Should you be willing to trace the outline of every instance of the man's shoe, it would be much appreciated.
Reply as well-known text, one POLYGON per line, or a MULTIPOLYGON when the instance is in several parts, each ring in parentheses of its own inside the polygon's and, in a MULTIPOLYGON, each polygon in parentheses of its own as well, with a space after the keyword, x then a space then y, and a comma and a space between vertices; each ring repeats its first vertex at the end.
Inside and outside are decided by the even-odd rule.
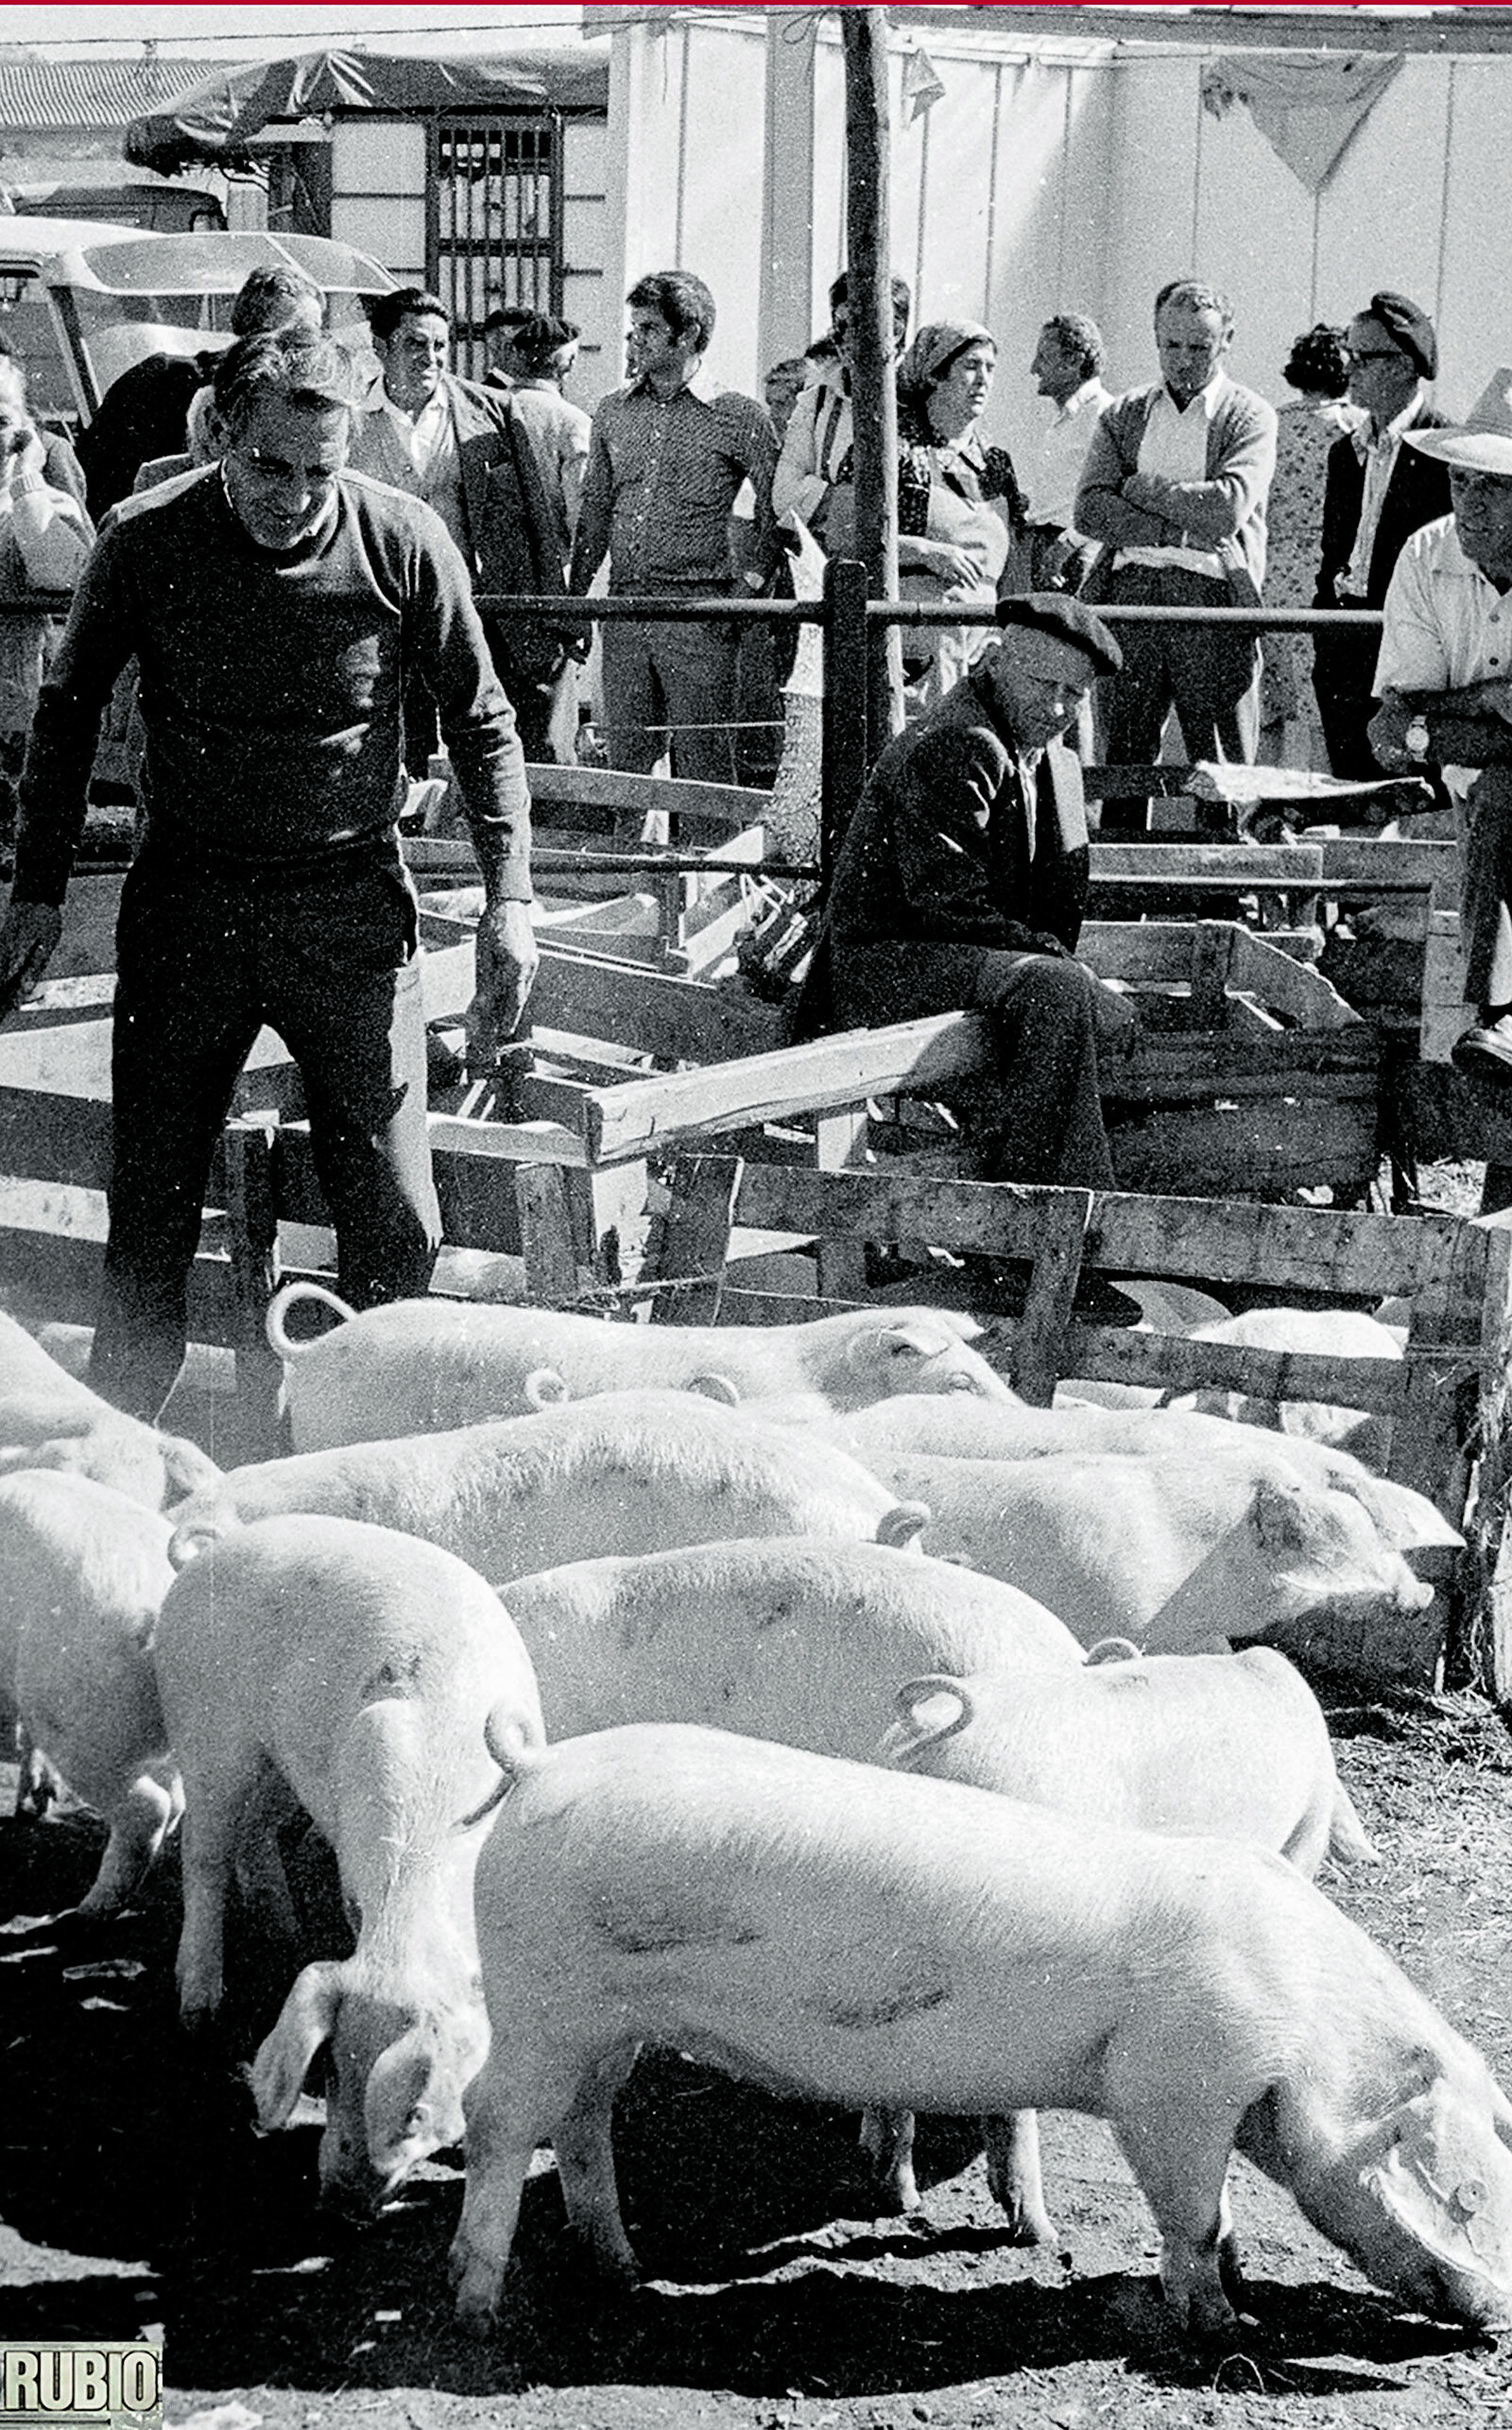
POLYGON ((1451 1060, 1454 1067, 1469 1077, 1488 1081, 1500 1089, 1512 1088, 1512 1009, 1492 1018, 1488 1016, 1461 1035, 1452 1049, 1451 1060))

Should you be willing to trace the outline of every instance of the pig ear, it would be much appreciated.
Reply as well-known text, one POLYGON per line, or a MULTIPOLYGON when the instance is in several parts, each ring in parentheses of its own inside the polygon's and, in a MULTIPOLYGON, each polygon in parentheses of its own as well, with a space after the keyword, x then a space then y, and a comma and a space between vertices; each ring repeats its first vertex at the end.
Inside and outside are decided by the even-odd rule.
POLYGON ((1486 2275, 1491 2267, 1480 2215, 1493 2197, 1493 2190, 1472 2165, 1463 2170, 1456 2165, 1456 2150, 1473 2152, 1477 2126, 1448 2088, 1440 2084, 1404 2104, 1388 2122, 1385 2146, 1359 2171, 1361 2183, 1405 2232, 1435 2257, 1454 2268, 1486 2275))
POLYGON ((271 2132, 286 2125, 300 2095, 311 2062, 334 2030, 341 1993, 341 1969, 335 1962, 307 1966, 295 1981, 277 2022, 256 2053, 250 2076, 261 2129, 271 2132))
POLYGON ((915 1318, 855 1334, 849 1346, 848 1356, 850 1364, 863 1365, 880 1349, 889 1357, 921 1358, 938 1352, 942 1346, 938 1333, 923 1321, 915 1318))
POLYGON ((1282 1486, 1264 1479, 1257 1487, 1251 1516, 1261 1549, 1270 1558, 1301 1552, 1308 1542, 1305 1521, 1306 1489, 1300 1486, 1282 1486))
POLYGON ((405 2147, 421 2137, 432 2150, 461 2140, 464 2124, 458 2093, 463 2068, 443 2066, 436 2031, 421 2025, 413 2029, 380 2056, 370 2072, 365 2096, 365 2115, 369 2161, 376 2171, 387 2177, 403 2157, 405 2147))

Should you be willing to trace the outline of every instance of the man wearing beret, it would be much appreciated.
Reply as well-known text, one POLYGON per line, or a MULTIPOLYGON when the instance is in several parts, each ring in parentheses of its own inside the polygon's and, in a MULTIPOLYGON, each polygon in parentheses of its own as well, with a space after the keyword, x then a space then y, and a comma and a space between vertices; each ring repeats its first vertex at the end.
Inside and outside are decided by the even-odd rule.
MULTIPOLYGON (((888 743, 873 767, 842 843, 796 1025, 798 1035, 880 1025, 964 1008, 987 1012, 1001 1043, 996 1079, 971 1109, 984 1149, 984 1178, 1100 1189, 1115 1187, 1099 1094, 1098 1048, 1131 1043, 1133 1022, 1125 1001, 1073 956, 1084 912, 1090 860, 1080 766, 1060 739, 1099 675, 1117 672, 1122 653, 1108 629, 1079 601, 1062 594, 1026 594, 998 604, 1003 637, 936 705, 888 743)), ((1129 1322, 1136 1303, 1102 1287, 1109 1305, 1081 1312, 1129 1322)))
POLYGON ((1381 704, 1368 733, 1378 763, 1391 774, 1435 767, 1469 822, 1462 878, 1462 923, 1466 951, 1465 994, 1473 1018, 1451 1053, 1456 1068, 1491 1086, 1505 1104, 1512 1087, 1512 366, 1496 371, 1464 422, 1408 432, 1407 445, 1447 471, 1453 513, 1408 536, 1387 589, 1376 683, 1381 704))
MULTIPOLYGON (((1415 432, 1443 427, 1447 418, 1427 402, 1425 383, 1436 377, 1438 355, 1434 325, 1420 308, 1400 294, 1381 290, 1348 325, 1349 399, 1369 416, 1360 429, 1338 439, 1330 450, 1327 466, 1319 573, 1314 608, 1381 609, 1399 556, 1410 534, 1451 511, 1446 466, 1405 441, 1415 432)), ((1377 640, 1373 628, 1357 635, 1342 629, 1315 634, 1314 682, 1332 774, 1368 782, 1383 773, 1368 741, 1377 640)))

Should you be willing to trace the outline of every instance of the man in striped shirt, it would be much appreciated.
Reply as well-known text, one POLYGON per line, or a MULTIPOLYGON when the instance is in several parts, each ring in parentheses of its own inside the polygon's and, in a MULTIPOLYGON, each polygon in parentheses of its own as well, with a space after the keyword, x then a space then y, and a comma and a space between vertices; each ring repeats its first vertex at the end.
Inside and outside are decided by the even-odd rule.
MULTIPOLYGON (((604 397, 596 410, 569 579, 571 594, 585 595, 607 554, 611 595, 720 597, 731 590, 728 525, 734 500, 747 477, 755 499, 757 553, 768 547, 776 438, 765 405, 713 382, 703 362, 715 319, 713 299, 701 279, 671 270, 644 277, 629 292, 628 385, 604 397)), ((723 783, 737 781, 732 732, 738 629, 723 620, 677 623, 605 620, 603 639, 604 723, 610 765, 649 773, 669 747, 674 775, 723 783)))

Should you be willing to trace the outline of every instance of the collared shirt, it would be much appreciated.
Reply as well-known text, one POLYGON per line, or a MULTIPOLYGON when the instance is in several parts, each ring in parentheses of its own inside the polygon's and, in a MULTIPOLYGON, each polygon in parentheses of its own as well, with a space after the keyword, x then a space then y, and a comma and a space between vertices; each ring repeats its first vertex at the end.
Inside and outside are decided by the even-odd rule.
MULTIPOLYGON (((1225 387, 1225 375, 1220 371, 1183 407, 1178 407, 1168 387, 1163 382, 1154 398, 1140 450, 1138 471, 1186 484, 1206 481, 1209 429, 1225 387)), ((1219 580, 1226 578, 1223 561, 1216 552, 1185 545, 1137 545, 1120 547, 1117 562, 1178 567, 1219 580)))
MULTIPOLYGON (((1422 526, 1409 537, 1398 559, 1384 600, 1383 632, 1373 689, 1379 698, 1387 691, 1435 693, 1459 689, 1481 681, 1506 678, 1512 671, 1512 593, 1503 594, 1465 554, 1452 515, 1422 526)), ((1463 798, 1476 771, 1448 767, 1443 772, 1452 791, 1463 798)))
POLYGON ((1054 526, 1074 541, 1082 538, 1074 527, 1074 506, 1090 439, 1098 416, 1112 398, 1100 377, 1092 377, 1060 406, 1043 434, 1031 475, 1028 516, 1031 523, 1054 526))
POLYGON ((754 399, 717 386, 701 362, 691 379, 670 397, 659 396, 644 378, 603 398, 596 410, 572 564, 571 589, 581 595, 608 553, 612 592, 725 594, 730 584, 727 524, 743 481, 748 477, 755 496, 758 546, 765 547, 777 444, 767 409, 754 399))
POLYGON ((351 459, 353 467, 423 500, 440 515, 454 540, 467 552, 460 465, 450 399, 443 382, 420 414, 413 418, 395 405, 381 385, 355 422, 351 459))
POLYGON ((1364 486, 1360 516, 1349 566, 1335 587, 1338 592, 1350 598, 1363 598, 1367 595, 1371 559, 1386 491, 1397 462, 1405 431, 1412 425, 1421 406, 1422 391, 1420 385, 1415 396, 1388 424, 1379 429, 1371 421, 1352 434, 1353 445, 1364 468, 1364 486))

